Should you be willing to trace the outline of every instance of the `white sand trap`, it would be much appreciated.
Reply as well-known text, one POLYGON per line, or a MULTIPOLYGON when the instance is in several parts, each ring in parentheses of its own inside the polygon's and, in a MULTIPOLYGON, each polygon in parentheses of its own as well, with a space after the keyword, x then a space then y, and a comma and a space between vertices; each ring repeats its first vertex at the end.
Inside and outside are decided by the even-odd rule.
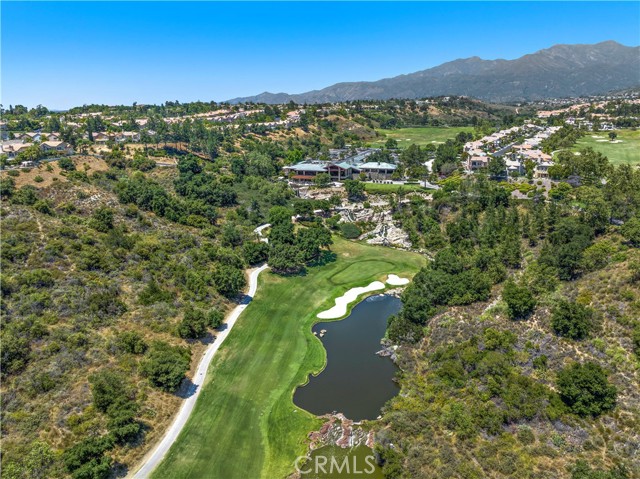
POLYGON ((614 140, 609 143, 621 143, 624 141, 620 140, 614 140))
POLYGON ((389 274, 386 283, 393 286, 399 286, 408 284, 411 281, 407 278, 402 278, 396 275, 392 274, 389 274))
POLYGON ((603 139, 600 139, 596 140, 596 142, 607 142, 610 140, 603 139))
POLYGON ((385 284, 379 281, 375 281, 366 286, 353 288, 349 290, 342 296, 335 299, 335 306, 318 314, 317 317, 321 319, 336 319, 344 316, 347 312, 347 306, 358 298, 362 294, 373 291, 384 289, 385 288, 385 284))
POLYGON ((596 139, 600 138, 604 138, 603 136, 595 135, 591 135, 592 138, 596 139))

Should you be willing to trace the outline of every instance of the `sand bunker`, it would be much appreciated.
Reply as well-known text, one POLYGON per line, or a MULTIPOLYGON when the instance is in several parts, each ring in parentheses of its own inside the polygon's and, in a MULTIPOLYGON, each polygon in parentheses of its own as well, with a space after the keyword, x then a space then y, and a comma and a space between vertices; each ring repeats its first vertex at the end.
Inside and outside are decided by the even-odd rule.
MULTIPOLYGON (((362 294, 374 291, 385 289, 385 284, 379 281, 375 281, 366 286, 353 288, 349 290, 343 295, 335 299, 335 306, 318 314, 317 317, 321 319, 336 319, 345 316, 347 312, 347 306, 358 298, 362 294)), ((406 278, 402 278, 393 274, 389 274, 386 283, 393 286, 400 286, 408 284, 410 280, 406 278)))
POLYGON ((403 278, 396 276, 398 275, 390 274, 387 279, 386 283, 393 286, 399 286, 408 284, 410 280, 407 278, 403 278))
POLYGON ((317 317, 321 319, 337 319, 347 314, 347 305, 353 302, 362 294, 373 291, 384 289, 385 287, 384 283, 379 281, 374 281, 367 286, 349 289, 346 293, 335 300, 335 306, 318 314, 317 317))

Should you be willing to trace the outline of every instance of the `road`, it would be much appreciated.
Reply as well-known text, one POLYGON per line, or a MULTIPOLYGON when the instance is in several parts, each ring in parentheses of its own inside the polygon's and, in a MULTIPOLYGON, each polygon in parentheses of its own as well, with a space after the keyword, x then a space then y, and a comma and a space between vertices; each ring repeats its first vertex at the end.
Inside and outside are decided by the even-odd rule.
POLYGON ((191 380, 193 384, 191 394, 183 403, 173 422, 157 446, 143 459, 143 463, 134 474, 127 476, 136 479, 144 479, 149 477, 153 471, 162 460, 182 430, 194 408, 207 372, 208 366, 233 327, 238 318, 250 302, 257 291, 257 281, 260 273, 269 267, 266 264, 258 268, 251 270, 249 274, 249 290, 240 303, 231 313, 228 317, 224 329, 218 332, 214 341, 208 347, 199 364, 195 374, 191 380))

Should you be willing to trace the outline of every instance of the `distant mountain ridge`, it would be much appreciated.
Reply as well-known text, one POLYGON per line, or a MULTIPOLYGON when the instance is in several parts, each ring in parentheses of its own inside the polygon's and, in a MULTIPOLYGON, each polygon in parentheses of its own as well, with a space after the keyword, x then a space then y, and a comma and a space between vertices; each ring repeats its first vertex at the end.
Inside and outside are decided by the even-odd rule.
POLYGON ((285 103, 292 100, 298 103, 320 103, 356 100, 381 100, 393 98, 411 99, 447 95, 468 96, 492 102, 508 102, 602 94, 612 91, 640 86, 640 46, 628 47, 613 41, 606 41, 596 44, 556 45, 513 60, 484 60, 478 57, 454 60, 426 70, 370 82, 350 82, 338 83, 323 89, 298 94, 276 93, 265 92, 255 96, 231 99, 230 103, 252 102, 263 103, 285 103))

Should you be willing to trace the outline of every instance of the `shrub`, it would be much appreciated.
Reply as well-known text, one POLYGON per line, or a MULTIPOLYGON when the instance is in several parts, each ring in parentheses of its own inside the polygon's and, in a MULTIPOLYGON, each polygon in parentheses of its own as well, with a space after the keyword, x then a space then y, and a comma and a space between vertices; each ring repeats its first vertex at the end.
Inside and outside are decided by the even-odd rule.
POLYGON ((75 171, 76 169, 74 162, 69 158, 61 158, 58 162, 58 166, 62 169, 66 171, 75 171))
POLYGON ((564 300, 560 300, 553 309, 551 321, 553 329, 558 335, 576 340, 580 340, 587 337, 593 326, 593 310, 583 305, 564 300))
POLYGON ((157 283, 153 278, 142 291, 138 294, 138 300, 141 304, 146 306, 160 302, 171 302, 174 296, 171 292, 163 290, 157 283))
POLYGON ((104 454, 113 447, 113 441, 107 437, 89 437, 76 444, 65 452, 63 457, 65 465, 68 471, 74 479, 106 479, 110 474, 112 459, 104 454))
POLYGON ((587 362, 583 364, 575 363, 561 370, 557 376, 557 386, 561 399, 570 409, 574 413, 581 416, 597 416, 615 407, 617 392, 616 388, 608 382, 606 373, 597 363, 587 362))
POLYGON ((144 155, 138 155, 136 154, 133 159, 131 164, 132 168, 145 172, 153 169, 156 167, 156 163, 153 159, 145 157, 144 155))
POLYGON ((10 198, 15 191, 15 183, 13 179, 9 177, 0 179, 0 198, 10 198))
POLYGON ((149 379, 152 385, 166 391, 171 392, 177 390, 180 384, 189 368, 191 354, 189 349, 177 346, 172 346, 161 341, 157 341, 152 344, 148 356, 142 364, 142 371, 149 379))
POLYGON ((146 343, 143 339, 140 333, 133 331, 125 331, 117 334, 115 344, 116 348, 120 351, 131 354, 144 354, 148 347, 146 343))
POLYGON ((508 280, 505 284, 502 295, 503 299, 507 305, 510 319, 514 320, 524 318, 530 314, 534 309, 536 305, 536 301, 533 295, 527 287, 517 285, 513 280, 508 280))
POLYGON ((355 239, 359 237, 362 233, 359 227, 352 223, 341 223, 337 226, 339 226, 340 231, 343 236, 348 239, 355 239))
POLYGON ((38 175, 39 176, 34 177, 34 182, 39 183, 43 182, 44 180, 42 176, 38 175))
POLYGON ((53 215, 53 208, 51 202, 48 200, 37 200, 33 205, 36 210, 41 213, 49 215, 53 215))
POLYGON ((101 206, 94 212, 90 221, 90 226, 96 230, 100 232, 106 233, 114 227, 113 222, 113 211, 109 208, 101 206))
POLYGON ((123 399, 128 399, 128 391, 126 385, 126 377, 121 373, 112 369, 103 369, 89 376, 89 381, 95 407, 102 412, 106 412, 111 405, 123 399))

